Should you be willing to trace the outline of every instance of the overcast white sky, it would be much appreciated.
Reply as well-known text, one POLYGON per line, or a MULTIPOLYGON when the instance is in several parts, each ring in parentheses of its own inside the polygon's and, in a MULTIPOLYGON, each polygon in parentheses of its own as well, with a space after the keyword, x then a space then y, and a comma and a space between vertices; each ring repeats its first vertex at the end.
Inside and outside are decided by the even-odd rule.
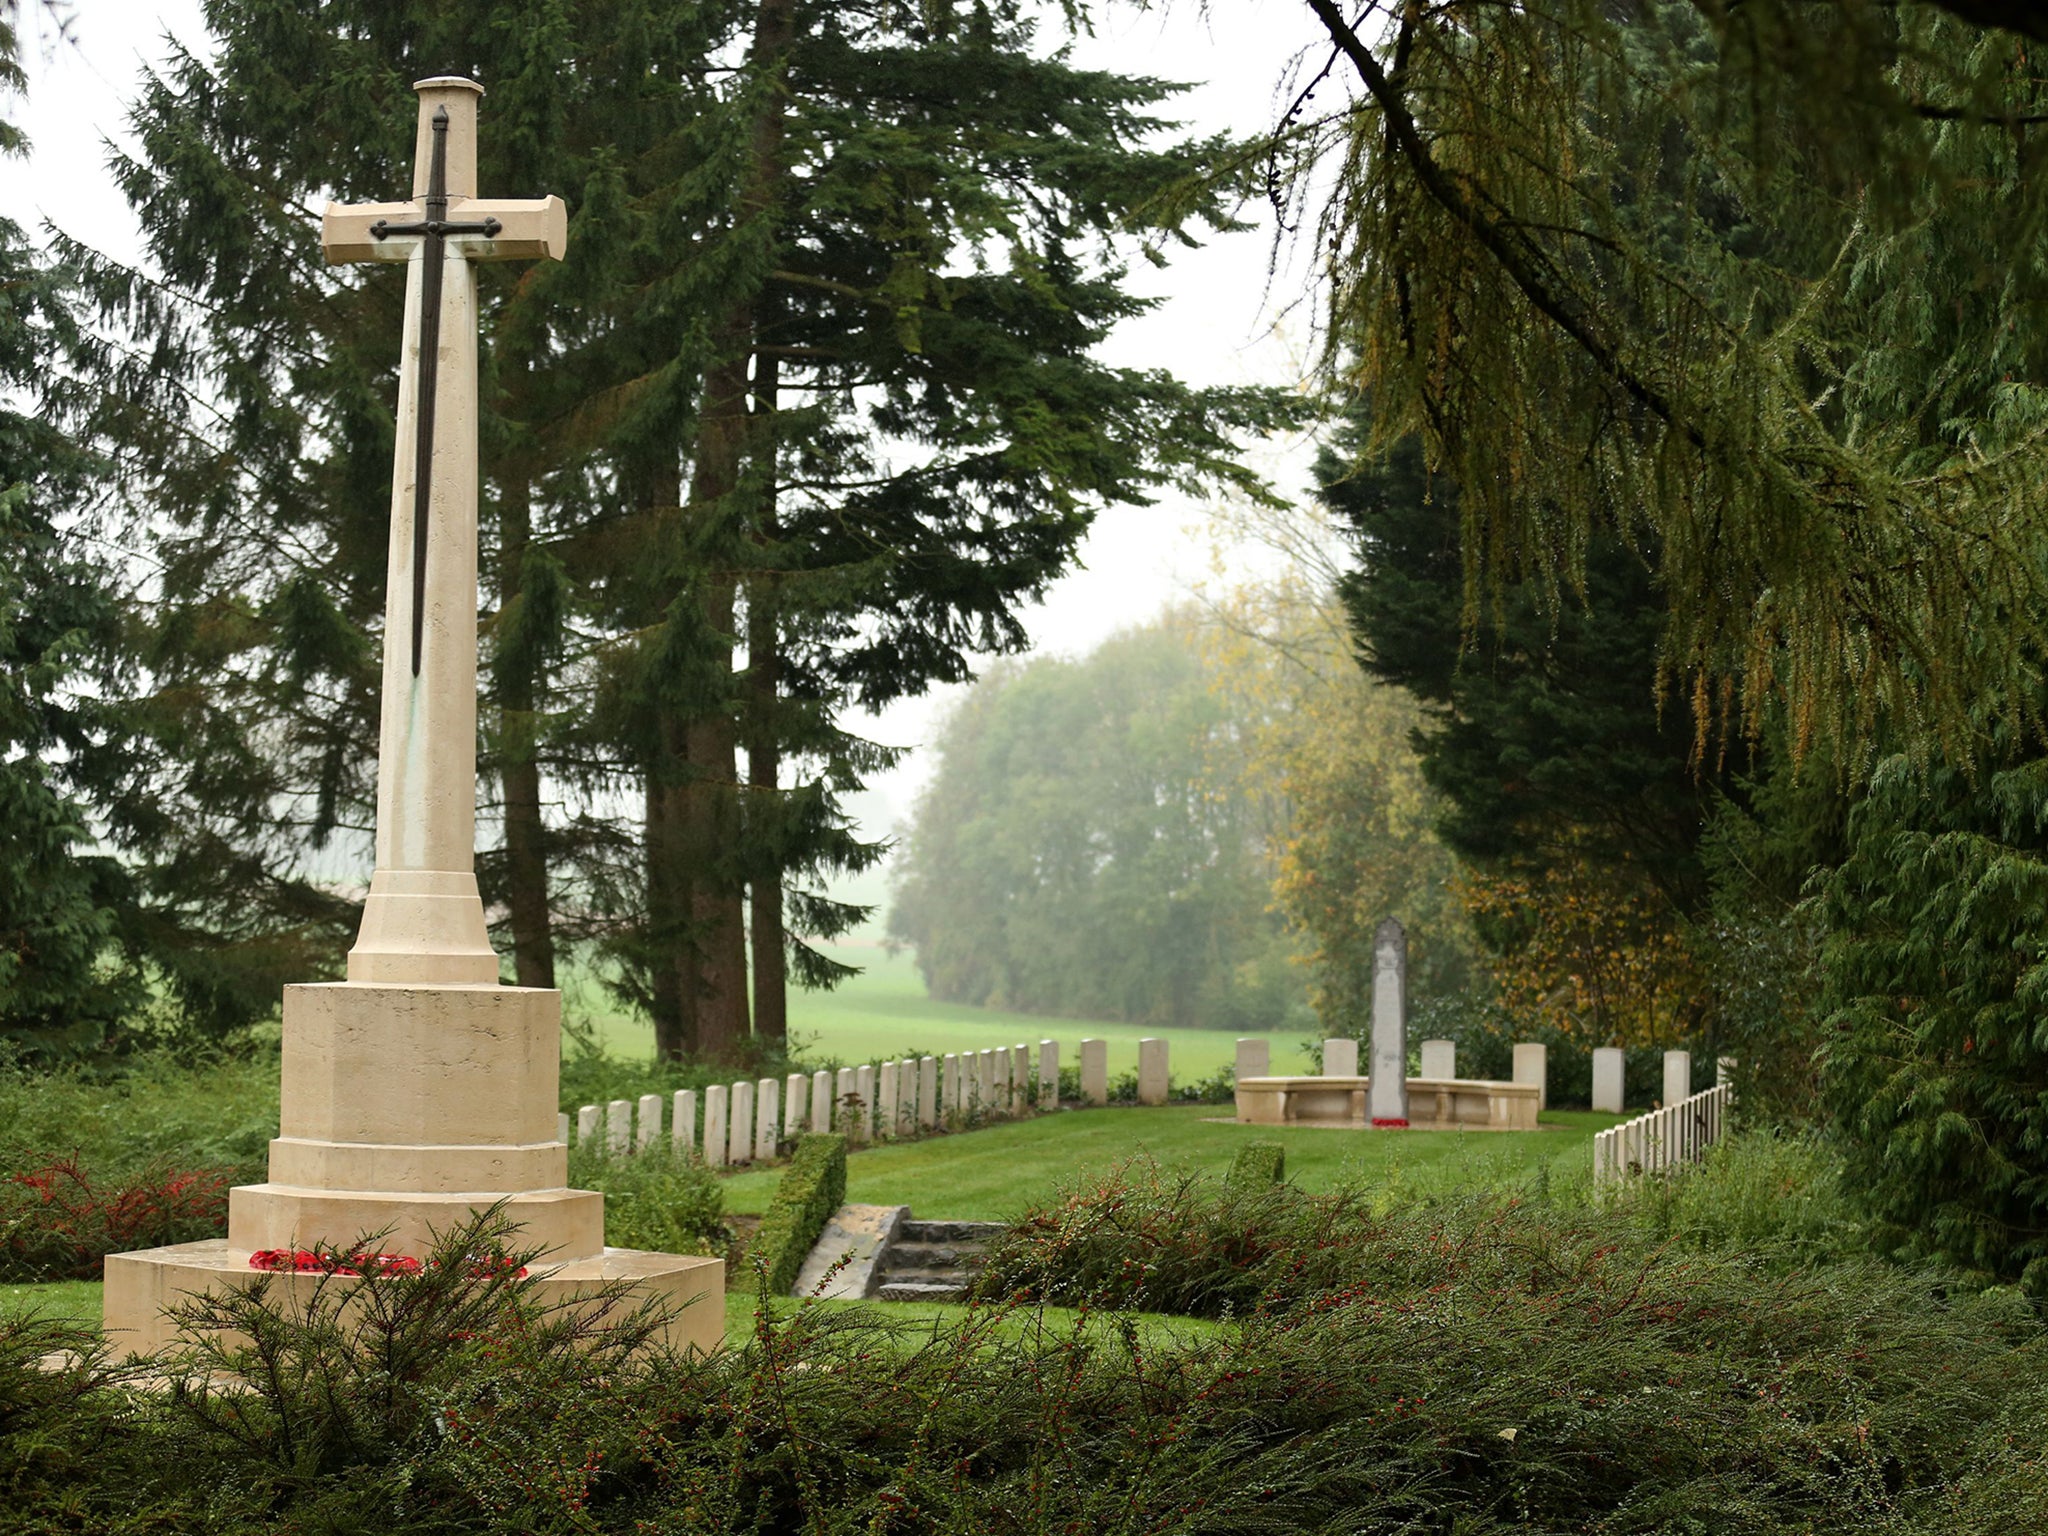
MULTIPOLYGON (((122 139, 126 104, 143 67, 164 57, 166 34, 204 54, 208 43, 197 0, 79 0, 72 44, 54 39, 34 0, 22 0, 31 91, 9 109, 33 141, 28 160, 0 164, 0 208, 29 227, 44 219, 104 250, 133 248, 136 226, 105 170, 105 141, 122 139)), ((1295 383, 1310 342, 1306 313, 1296 306, 1305 276, 1298 264, 1268 285, 1269 234, 1262 228, 1178 257, 1164 273, 1138 263, 1133 286, 1163 301, 1156 312, 1123 328, 1104 349, 1104 359, 1120 365, 1166 367, 1193 383, 1295 383)), ((1118 5, 1077 48, 1079 63, 1193 83, 1177 111, 1195 131, 1253 130, 1274 117, 1276 87, 1296 51, 1313 40, 1314 20, 1300 0, 1215 0, 1207 7, 1180 0, 1158 11, 1118 5)), ((1216 549, 1201 506, 1177 498, 1150 509, 1114 511, 1101 518, 1083 549, 1083 567, 1060 581, 1029 621, 1035 646, 1069 653, 1084 651, 1118 627, 1141 621, 1212 572, 1216 549)), ((926 754, 915 752, 856 807, 872 831, 885 832, 905 811, 927 773, 926 754)), ((889 710, 872 728, 877 739, 913 746, 926 740, 945 691, 889 710)), ((1307 445, 1279 442, 1262 448, 1257 459, 1282 489, 1295 494, 1307 480, 1307 445)), ((1258 558, 1247 550, 1231 557, 1232 565, 1258 558)))

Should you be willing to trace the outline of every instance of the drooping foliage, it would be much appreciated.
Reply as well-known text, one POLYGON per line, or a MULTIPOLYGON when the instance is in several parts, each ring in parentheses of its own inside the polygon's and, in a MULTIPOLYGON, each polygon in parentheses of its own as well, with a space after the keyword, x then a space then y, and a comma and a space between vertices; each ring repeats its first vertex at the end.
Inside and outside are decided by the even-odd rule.
POLYGON ((2037 535, 2048 499, 2038 307, 2044 194, 2026 123, 2041 111, 2044 80, 2024 42, 1925 4, 1551 0, 1516 6, 1367 6, 1363 25, 1330 0, 1308 0, 1333 44, 1326 72, 1356 94, 1283 134, 1280 152, 1308 197, 1316 165, 1335 171, 1321 231, 1334 251, 1329 365, 1372 398, 1380 444, 1414 435, 1459 489, 1468 622, 1478 622, 1495 582, 1528 579, 1559 610, 1597 573, 1608 529, 1636 548, 1653 547, 1666 616, 1660 664, 1705 740, 1766 722, 1780 702, 1793 761, 1821 742, 1862 742, 1887 719, 1969 756, 1986 699, 2003 719, 2033 717, 2030 677, 2048 630, 2037 535))

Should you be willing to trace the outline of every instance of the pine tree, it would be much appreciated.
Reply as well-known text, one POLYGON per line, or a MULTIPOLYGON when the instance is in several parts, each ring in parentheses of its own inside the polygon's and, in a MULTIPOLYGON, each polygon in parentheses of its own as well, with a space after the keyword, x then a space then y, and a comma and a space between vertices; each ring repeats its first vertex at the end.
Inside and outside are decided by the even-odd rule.
MULTIPOLYGON (((133 497, 170 518, 157 671, 210 750, 204 770, 181 763, 194 826, 283 871, 301 838, 361 837, 365 820, 399 286, 388 273, 327 273, 303 210, 326 197, 382 197, 404 182, 412 77, 465 69, 487 82, 481 179, 506 194, 561 189, 572 202, 570 258, 558 267, 485 274, 486 565, 495 575, 486 771, 501 782, 506 841, 480 871, 507 914, 519 979, 546 981, 556 935, 601 942, 667 1052, 734 1053, 748 1030, 741 902, 749 881, 766 916, 786 886, 797 928, 823 934, 849 918, 804 881, 875 856, 836 805, 887 754, 839 729, 838 712, 965 674, 971 653, 1019 643, 1017 612, 1067 561, 1094 504, 1143 498, 1162 478, 1229 476, 1229 431, 1278 414, 1266 396, 1184 391, 1165 378, 1100 369, 1085 354, 1132 302, 1103 244, 1188 173, 1200 149, 1142 150, 1163 86, 1091 76, 1033 57, 1020 11, 980 8, 954 31, 891 7, 676 7, 539 0, 524 6, 342 4, 311 14, 282 0, 214 0, 215 65, 180 58, 137 107, 141 157, 121 169, 164 283, 96 263, 102 296, 140 343, 108 363, 105 429, 122 446, 133 497), (743 732, 758 749, 743 793, 736 758, 743 732), (550 792, 584 808, 544 822, 550 792), (734 664, 749 627, 760 652, 734 664)), ((1162 220, 1222 222, 1220 190, 1162 220)), ((825 957, 792 942, 799 980, 831 980, 825 957)), ((772 992, 782 961, 761 933, 755 963, 772 992)))
MULTIPOLYGON (((101 847, 103 796, 116 772, 117 728, 101 698, 119 674, 122 623, 114 572, 94 555, 80 518, 95 478, 91 458, 56 426, 53 408, 66 365, 79 346, 71 275, 44 259, 13 220, 0 219, 0 385, 10 402, 0 406, 0 1045, 45 1058, 98 1049, 143 1002, 138 969, 137 894, 121 864, 101 847), (34 401, 35 410, 16 409, 14 401, 34 401)), ((24 89, 11 19, 0 14, 0 91, 24 89)), ((13 125, 0 121, 0 153, 21 153, 26 144, 13 125)))

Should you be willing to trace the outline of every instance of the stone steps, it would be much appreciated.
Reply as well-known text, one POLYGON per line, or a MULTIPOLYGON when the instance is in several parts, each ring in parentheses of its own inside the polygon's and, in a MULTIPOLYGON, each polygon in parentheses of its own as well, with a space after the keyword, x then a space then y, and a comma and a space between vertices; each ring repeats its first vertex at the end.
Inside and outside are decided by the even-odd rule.
POLYGON ((904 1220, 877 1259, 873 1293, 877 1299, 896 1301, 962 1301, 982 1269, 986 1245, 1005 1229, 1002 1223, 985 1222, 904 1220))

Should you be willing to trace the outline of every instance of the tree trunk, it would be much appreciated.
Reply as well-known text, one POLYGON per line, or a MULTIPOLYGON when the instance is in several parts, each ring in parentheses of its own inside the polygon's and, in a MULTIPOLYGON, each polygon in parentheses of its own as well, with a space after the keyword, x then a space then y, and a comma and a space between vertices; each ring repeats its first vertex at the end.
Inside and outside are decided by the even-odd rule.
MULTIPOLYGON (((501 775, 506 846, 505 891, 512 935, 515 979, 521 987, 555 987, 555 956, 549 904, 546 831, 542 817, 538 754, 530 724, 537 694, 533 677, 498 678, 503 721, 501 775)), ((524 561, 531 538, 530 488, 522 476, 508 486, 504 510, 500 600, 500 613, 507 611, 519 594, 524 561)))
MULTIPOLYGON (((683 1004, 694 1015, 691 1048, 711 1060, 732 1061, 742 1053, 750 1031, 745 920, 745 885, 737 760, 738 732, 732 700, 706 700, 682 728, 683 759, 675 817, 673 853, 686 865, 690 942, 684 949, 683 1004)), ((756 317, 756 294, 750 291, 715 318, 713 364, 705 373, 688 504, 689 516, 732 522, 753 509, 740 507, 741 471, 749 444, 749 368, 756 317)), ((752 128, 748 179, 740 202, 738 227, 744 231, 770 215, 782 176, 783 109, 779 87, 769 87, 752 128)), ((708 574, 698 595, 703 635, 721 637, 727 661, 719 675, 730 678, 738 577, 729 569, 708 574)), ((751 55, 758 69, 772 70, 788 45, 793 23, 793 0, 761 0, 751 55)), ((736 549, 739 539, 703 539, 705 549, 736 549)))
MULTIPOLYGON (((748 798, 756 816, 779 828, 779 746, 777 709, 780 681, 780 627, 774 571, 758 568, 748 588, 748 798)), ((783 868, 779 852, 755 859, 749 895, 755 1031, 761 1039, 781 1044, 787 1040, 787 965, 783 899, 783 868)), ((779 359, 758 345, 773 329, 777 310, 771 298, 763 297, 754 366, 753 439, 760 471, 762 510, 756 535, 757 544, 770 550, 781 535, 777 520, 779 359)))
MULTIPOLYGON (((776 734, 775 707, 778 695, 779 636, 770 579, 758 574, 751 588, 748 607, 749 695, 748 781, 751 801, 765 818, 778 816, 779 745, 776 734)), ((787 1038, 787 986, 782 876, 779 860, 765 859, 757 862, 750 891, 753 986, 756 1033, 763 1039, 781 1043, 787 1038)))
MULTIPOLYGON (((698 1051, 698 973, 693 916, 696 872, 684 819, 685 780, 689 772, 686 729, 673 705, 656 695, 653 754, 645 769, 645 811, 646 907, 644 940, 648 980, 647 1001, 655 1032, 655 1053, 658 1060, 676 1060, 698 1051)), ((671 466, 657 472, 648 495, 657 518, 677 515, 681 492, 678 472, 671 466)))

